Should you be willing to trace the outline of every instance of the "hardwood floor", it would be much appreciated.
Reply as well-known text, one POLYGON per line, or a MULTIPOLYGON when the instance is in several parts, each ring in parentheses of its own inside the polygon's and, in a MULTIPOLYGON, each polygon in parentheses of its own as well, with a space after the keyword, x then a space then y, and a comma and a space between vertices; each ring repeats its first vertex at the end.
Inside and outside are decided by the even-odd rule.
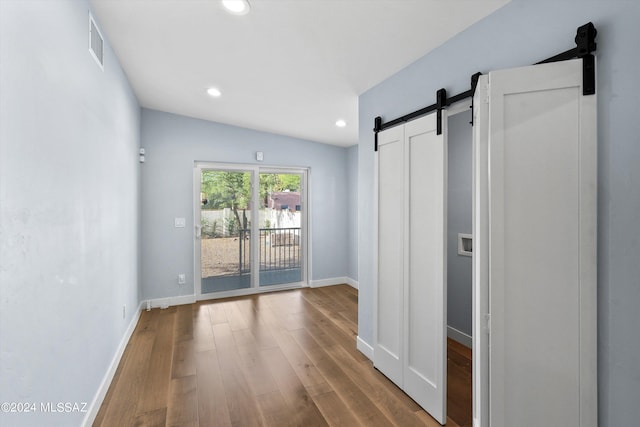
POLYGON ((448 337, 447 378, 447 414, 451 418, 461 427, 472 427, 472 353, 470 349, 453 340, 448 337))
MULTIPOLYGON (((357 319, 357 290, 346 285, 278 292, 221 300, 207 301, 143 313, 123 356, 113 381, 93 426, 322 426, 331 425, 354 426, 440 426, 437 422, 372 366, 371 362, 356 349, 357 319)), ((468 411, 449 405, 450 417, 446 426, 471 426, 470 399, 468 411)), ((470 360, 449 348, 449 365, 465 381, 464 368, 467 363, 470 395, 470 360)), ((449 378, 451 391, 461 389, 449 378)))

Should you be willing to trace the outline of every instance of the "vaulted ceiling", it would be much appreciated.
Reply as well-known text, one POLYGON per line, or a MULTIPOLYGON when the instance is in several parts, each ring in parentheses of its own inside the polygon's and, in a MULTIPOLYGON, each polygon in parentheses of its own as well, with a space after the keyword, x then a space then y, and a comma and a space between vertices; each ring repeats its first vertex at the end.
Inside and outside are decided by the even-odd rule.
POLYGON ((340 146, 348 146, 358 143, 358 95, 405 67, 469 26, 506 4, 507 0, 250 0, 251 12, 241 16, 228 14, 217 0, 90 0, 102 32, 114 49, 142 106, 148 108, 340 146), (206 90, 211 87, 219 88, 222 96, 215 98, 207 95, 206 90), (346 126, 339 129, 335 124, 338 119, 346 120, 346 126))

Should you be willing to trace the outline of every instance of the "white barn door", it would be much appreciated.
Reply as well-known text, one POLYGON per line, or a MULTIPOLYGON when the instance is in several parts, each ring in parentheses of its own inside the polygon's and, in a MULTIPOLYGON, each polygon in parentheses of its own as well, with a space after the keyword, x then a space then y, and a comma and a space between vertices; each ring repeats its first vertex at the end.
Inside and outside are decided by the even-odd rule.
POLYGON ((378 274, 376 336, 374 351, 374 365, 394 382, 443 425, 446 419, 446 179, 447 175, 446 112, 442 111, 443 131, 439 136, 436 131, 436 113, 432 114, 380 133, 378 139, 378 274))
MULTIPOLYGON (((540 426, 584 427, 597 425, 596 306, 596 97, 582 95, 582 59, 492 72, 480 79, 474 105, 488 103, 488 108, 478 108, 476 124, 488 132, 476 132, 475 168, 474 231, 480 238, 480 263, 474 271, 476 298, 486 298, 488 313, 476 312, 474 318, 478 324, 488 321, 488 367, 481 366, 475 377, 485 384, 488 379, 489 399, 476 400, 475 417, 485 426, 540 426)), ((487 349, 474 344, 474 358, 483 356, 487 349)), ((476 308, 483 308, 482 301, 476 301, 476 308)))

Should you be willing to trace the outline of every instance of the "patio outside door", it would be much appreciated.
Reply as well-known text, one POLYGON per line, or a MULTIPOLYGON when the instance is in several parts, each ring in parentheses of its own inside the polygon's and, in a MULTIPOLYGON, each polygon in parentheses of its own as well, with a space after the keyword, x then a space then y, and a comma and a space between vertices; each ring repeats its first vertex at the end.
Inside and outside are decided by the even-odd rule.
POLYGON ((236 290, 251 287, 251 197, 252 173, 247 171, 208 169, 202 169, 200 173, 200 259, 201 293, 205 294, 215 292, 236 290))
POLYGON ((264 168, 248 165, 234 165, 197 162, 195 166, 194 180, 195 258, 196 291, 199 299, 223 297, 248 294, 264 289, 274 289, 306 284, 307 235, 306 231, 307 217, 307 198, 305 190, 307 175, 306 169, 278 168, 264 168))
POLYGON ((260 172, 260 223, 259 236, 260 240, 259 251, 259 286, 271 286, 280 284, 301 282, 303 277, 302 260, 302 229, 304 214, 303 194, 302 189, 303 173, 281 173, 275 172, 260 172))

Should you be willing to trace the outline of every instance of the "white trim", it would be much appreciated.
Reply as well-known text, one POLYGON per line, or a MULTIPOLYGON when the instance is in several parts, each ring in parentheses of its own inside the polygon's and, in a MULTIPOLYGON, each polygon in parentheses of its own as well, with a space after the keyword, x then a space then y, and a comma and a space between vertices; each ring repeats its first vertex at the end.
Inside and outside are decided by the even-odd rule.
POLYGON ((202 227, 201 226, 201 212, 200 205, 196 206, 196 200, 200 200, 201 194, 201 174, 202 168, 198 162, 194 162, 193 185, 193 198, 192 202, 193 216, 193 261, 194 292, 196 299, 200 299, 201 293, 201 243, 200 245, 202 227))
POLYGON ((489 298, 489 239, 490 235, 488 198, 489 192, 489 100, 489 76, 485 75, 479 77, 473 101, 473 164, 472 168, 473 180, 473 220, 471 233, 473 237, 474 253, 472 257, 473 272, 472 277, 473 289, 471 298, 473 306, 472 334, 474 338, 471 350, 473 355, 471 363, 473 395, 473 417, 474 427, 489 427, 489 421, 489 298))
POLYGON ((304 251, 305 251, 303 260, 304 274, 303 278, 304 286, 310 286, 311 277, 313 277, 313 262, 312 241, 313 237, 312 214, 313 210, 312 205, 312 199, 311 195, 312 181, 311 167, 307 167, 304 177, 304 182, 305 188, 303 188, 304 200, 307 204, 302 208, 306 210, 303 216, 303 224, 305 228, 303 235, 304 251))
MULTIPOLYGON (((259 272, 260 268, 260 243, 253 242, 251 238, 249 244, 250 260, 251 288, 254 289, 260 287, 260 276, 259 272)), ((248 207, 250 216, 259 218, 260 204, 259 200, 260 182, 260 168, 253 168, 251 174, 251 185, 250 196, 251 202, 248 207)), ((260 236, 259 228, 260 228, 259 220, 255 221, 251 221, 250 228, 250 236, 260 236)), ((202 293, 202 289, 200 289, 201 295, 202 293)), ((304 271, 302 273, 304 276, 304 271)))
POLYGON ((312 228, 310 222, 312 210, 311 207, 311 188, 310 183, 311 167, 307 167, 299 169, 303 170, 301 178, 302 212, 301 218, 302 236, 302 281, 306 287, 310 277, 310 266, 312 265, 311 254, 312 228))
POLYGON ((374 349, 371 360, 375 368, 375 350, 378 346, 378 299, 379 285, 378 281, 379 271, 379 264, 378 260, 379 256, 379 173, 379 153, 380 145, 378 140, 378 150, 374 151, 373 178, 373 193, 372 197, 373 205, 372 213, 373 219, 373 231, 372 235, 373 245, 373 273, 372 277, 373 291, 373 331, 372 346, 374 349))
POLYGON ((447 325, 447 336, 453 340, 471 349, 473 342, 473 340, 471 336, 450 326, 447 325))
POLYGON ((370 360, 373 361, 374 353, 374 348, 358 336, 356 338, 357 350, 358 350, 370 360))
POLYGON ((489 191, 488 160, 488 89, 489 81, 487 75, 482 75, 479 79, 473 100, 474 104, 473 115, 473 160, 472 173, 473 177, 472 210, 472 235, 474 240, 475 252, 472 257, 472 313, 472 334, 474 338, 472 349, 472 408, 474 427, 489 427, 489 331, 488 326, 489 318, 489 285, 488 264, 490 255, 488 242, 490 237, 488 198, 489 191))
MULTIPOLYGON (((197 299, 195 294, 192 295, 178 296, 162 298, 148 300, 151 304, 151 308, 167 308, 173 306, 189 304, 195 303, 197 299)), ((143 301, 145 308, 148 301, 143 301)))
POLYGON ((128 343, 138 323, 143 308, 146 302, 143 301, 139 304, 137 312, 132 318, 129 325, 126 330, 116 351, 107 371, 104 376, 102 381, 90 405, 82 423, 82 425, 88 427, 92 425, 107 393, 128 343))
POLYGON ((352 287, 356 289, 359 289, 359 283, 358 281, 353 279, 349 277, 346 278, 346 283, 352 287))
POLYGON ((310 287, 313 288, 329 286, 344 284, 349 284, 349 277, 336 277, 334 278, 323 279, 317 280, 311 280, 309 283, 310 287))

